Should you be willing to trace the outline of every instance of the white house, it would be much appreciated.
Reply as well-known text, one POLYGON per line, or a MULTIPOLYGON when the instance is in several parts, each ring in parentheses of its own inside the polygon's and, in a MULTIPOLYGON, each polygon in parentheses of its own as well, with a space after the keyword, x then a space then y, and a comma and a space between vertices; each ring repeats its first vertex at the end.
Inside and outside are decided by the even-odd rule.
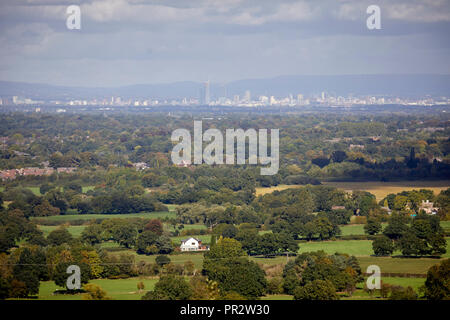
POLYGON ((207 246, 203 245, 201 240, 192 237, 181 241, 181 243, 180 247, 181 251, 202 251, 209 250, 209 248, 207 246))

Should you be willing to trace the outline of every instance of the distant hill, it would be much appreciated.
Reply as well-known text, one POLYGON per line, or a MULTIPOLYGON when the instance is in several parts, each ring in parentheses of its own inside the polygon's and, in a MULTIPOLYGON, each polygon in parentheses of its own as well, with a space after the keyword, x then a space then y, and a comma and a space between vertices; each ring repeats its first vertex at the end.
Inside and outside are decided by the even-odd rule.
MULTIPOLYGON (((324 91, 330 94, 346 96, 350 94, 359 95, 385 95, 417 97, 426 95, 437 96, 450 96, 450 75, 336 75, 328 76, 294 75, 263 79, 250 79, 235 81, 225 84, 211 84, 211 97, 216 98, 225 94, 230 98, 234 95, 243 95, 247 89, 251 92, 252 97, 263 95, 286 96, 290 94, 296 95, 300 93, 307 95, 318 94, 324 91)), ((22 96, 38 100, 61 99, 59 100, 74 99, 109 98, 113 96, 120 96, 124 98, 155 98, 164 99, 188 97, 199 97, 203 84, 199 82, 177 82, 166 84, 141 84, 117 87, 71 87, 32 83, 0 81, 0 97, 22 96)))

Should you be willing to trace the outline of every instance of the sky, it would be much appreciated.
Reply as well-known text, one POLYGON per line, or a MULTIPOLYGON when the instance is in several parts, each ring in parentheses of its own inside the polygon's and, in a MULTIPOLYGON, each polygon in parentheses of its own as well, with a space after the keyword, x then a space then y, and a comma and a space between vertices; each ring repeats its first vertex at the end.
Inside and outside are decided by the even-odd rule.
POLYGON ((98 87, 208 80, 219 84, 241 79, 268 78, 285 75, 388 74, 450 74, 450 0, 250 0, 95 0, 87 1, 67 0, 1 0, 0 5, 0 80, 28 82, 72 86, 98 87), (79 5, 81 14, 81 30, 71 30, 66 27, 67 14, 66 10, 69 5, 79 5), (365 22, 370 15, 366 12, 368 5, 378 5, 380 9, 381 30, 369 30, 365 22))

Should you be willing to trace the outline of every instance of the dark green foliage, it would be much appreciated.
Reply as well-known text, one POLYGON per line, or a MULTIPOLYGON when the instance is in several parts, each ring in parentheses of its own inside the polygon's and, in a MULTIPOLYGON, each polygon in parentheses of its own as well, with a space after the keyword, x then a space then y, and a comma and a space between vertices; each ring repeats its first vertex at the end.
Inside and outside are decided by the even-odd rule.
POLYGON ((283 287, 287 293, 292 294, 297 286, 304 286, 309 283, 316 280, 327 280, 331 282, 336 290, 341 291, 346 290, 351 287, 355 287, 356 283, 363 281, 361 269, 357 260, 353 257, 338 254, 332 255, 328 255, 321 251, 304 253, 297 256, 295 262, 291 262, 286 265, 283 273, 284 283, 283 287))
POLYGON ((65 243, 68 244, 73 240, 73 238, 69 231, 65 228, 59 228, 57 229, 52 231, 47 237, 48 243, 51 245, 58 246, 65 243))
POLYGON ((427 273, 427 276, 423 290, 426 298, 432 300, 448 300, 450 297, 450 259, 443 260, 439 265, 435 265, 430 268, 427 273))
POLYGON ((17 263, 13 268, 13 275, 12 273, 14 279, 23 283, 26 295, 34 295, 38 294, 39 290, 40 278, 40 268, 35 265, 43 262, 39 257, 35 256, 31 250, 27 248, 24 248, 20 255, 19 259, 17 263))
POLYGON ((364 226, 364 230, 366 234, 370 235, 374 235, 378 233, 382 230, 382 226, 379 220, 378 219, 369 217, 367 220, 366 226, 365 224, 364 226))
POLYGON ((170 263, 171 261, 171 260, 168 256, 164 255, 160 255, 156 257, 155 261, 159 266, 163 266, 170 263))
POLYGON ((387 237, 382 235, 383 236, 377 236, 377 237, 372 243, 373 250, 375 255, 378 256, 388 256, 392 254, 394 250, 394 245, 392 240, 387 237))
POLYGON ((142 298, 142 300, 188 300, 192 294, 192 290, 189 285, 183 277, 174 275, 167 275, 161 277, 159 281, 155 285, 154 290, 147 292, 142 298))
POLYGON ((332 282, 328 280, 315 280, 308 283, 304 286, 299 286, 294 289, 294 299, 297 300, 337 300, 339 299, 336 293, 336 290, 332 282))
POLYGON ((101 225, 95 224, 91 224, 84 229, 81 235, 81 238, 83 241, 92 245, 102 242, 103 238, 102 233, 103 235, 103 229, 101 225))
POLYGON ((409 286, 405 288, 401 286, 391 286, 390 291, 391 289, 391 293, 389 297, 389 300, 417 300, 418 297, 417 294, 412 287, 409 286))

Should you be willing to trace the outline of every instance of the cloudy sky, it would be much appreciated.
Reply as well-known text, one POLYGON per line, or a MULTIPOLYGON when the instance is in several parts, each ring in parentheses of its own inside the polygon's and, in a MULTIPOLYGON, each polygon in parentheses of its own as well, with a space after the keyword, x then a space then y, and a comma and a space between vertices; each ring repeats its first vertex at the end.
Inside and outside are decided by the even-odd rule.
POLYGON ((419 73, 450 74, 450 0, 268 0, 93 0, 89 1, 69 0, 1 0, 0 5, 0 80, 34 82, 64 85, 89 86, 115 86, 144 83, 162 83, 180 81, 203 81, 207 79, 222 83, 238 79, 275 77, 280 75, 361 74, 388 73, 392 74, 419 73), (77 4, 81 9, 81 30, 70 30, 66 28, 67 6, 77 4), (381 30, 370 30, 366 27, 367 7, 374 4, 381 8, 381 30))

